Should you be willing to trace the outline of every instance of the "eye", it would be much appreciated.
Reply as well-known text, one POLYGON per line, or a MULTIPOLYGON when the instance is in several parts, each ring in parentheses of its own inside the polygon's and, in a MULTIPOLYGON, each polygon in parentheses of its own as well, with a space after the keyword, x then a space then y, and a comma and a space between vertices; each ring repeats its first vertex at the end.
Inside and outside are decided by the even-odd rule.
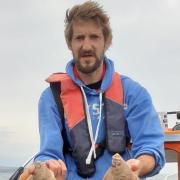
POLYGON ((75 39, 78 40, 83 40, 84 38, 84 36, 80 35, 78 36, 76 36, 75 39))
POLYGON ((99 36, 95 34, 93 35, 91 35, 91 39, 96 40, 100 37, 99 36))

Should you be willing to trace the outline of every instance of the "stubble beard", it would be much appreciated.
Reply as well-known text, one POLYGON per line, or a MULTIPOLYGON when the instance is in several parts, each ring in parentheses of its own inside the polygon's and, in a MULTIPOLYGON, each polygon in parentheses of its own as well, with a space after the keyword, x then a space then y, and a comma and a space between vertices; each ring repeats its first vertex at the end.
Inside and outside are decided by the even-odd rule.
POLYGON ((87 66, 83 66, 80 60, 81 56, 82 57, 79 53, 78 58, 75 58, 75 57, 73 54, 75 65, 77 68, 77 70, 85 74, 89 74, 95 72, 101 65, 104 58, 104 51, 99 57, 95 54, 97 53, 93 53, 93 56, 91 57, 89 58, 93 58, 92 57, 95 58, 95 62, 92 66, 91 64, 87 62, 86 65, 87 66))

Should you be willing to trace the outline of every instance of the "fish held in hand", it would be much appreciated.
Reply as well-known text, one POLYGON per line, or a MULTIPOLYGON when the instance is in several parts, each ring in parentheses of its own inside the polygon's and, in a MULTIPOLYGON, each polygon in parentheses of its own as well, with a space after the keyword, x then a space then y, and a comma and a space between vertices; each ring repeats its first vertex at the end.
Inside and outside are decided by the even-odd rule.
POLYGON ((135 175, 127 164, 117 152, 116 154, 112 156, 112 165, 106 172, 104 176, 103 180, 139 180, 139 178, 135 175))
POLYGON ((44 165, 40 163, 35 163, 34 166, 35 166, 35 170, 33 174, 32 175, 28 174, 28 171, 24 171, 24 172, 20 177, 18 180, 56 180, 56 179, 53 172, 44 165))

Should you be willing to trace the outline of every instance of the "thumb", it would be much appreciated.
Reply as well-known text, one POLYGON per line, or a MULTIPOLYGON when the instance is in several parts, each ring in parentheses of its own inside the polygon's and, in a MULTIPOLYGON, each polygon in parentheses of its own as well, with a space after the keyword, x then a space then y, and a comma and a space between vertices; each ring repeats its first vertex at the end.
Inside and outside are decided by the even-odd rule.
POLYGON ((34 174, 35 170, 35 166, 34 165, 30 165, 27 170, 28 170, 29 175, 30 174, 34 174))
POLYGON ((127 161, 127 163, 130 168, 133 172, 138 171, 140 167, 140 163, 139 160, 135 159, 131 159, 127 161))
POLYGON ((29 169, 25 169, 23 173, 22 173, 18 179, 19 180, 25 180, 32 174, 29 173, 29 169))

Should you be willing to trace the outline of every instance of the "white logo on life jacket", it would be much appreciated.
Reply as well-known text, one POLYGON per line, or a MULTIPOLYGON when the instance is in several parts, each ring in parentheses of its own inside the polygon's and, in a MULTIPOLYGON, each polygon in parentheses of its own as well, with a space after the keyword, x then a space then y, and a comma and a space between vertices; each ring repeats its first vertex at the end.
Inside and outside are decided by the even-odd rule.
MULTIPOLYGON (((100 115, 100 111, 99 104, 97 103, 95 103, 89 106, 90 113, 91 111, 92 113, 92 117, 93 115, 95 119, 99 120, 100 115)), ((104 103, 103 105, 102 103, 102 109, 103 107, 104 103)), ((104 116, 103 115, 103 117, 104 117, 104 116)))

